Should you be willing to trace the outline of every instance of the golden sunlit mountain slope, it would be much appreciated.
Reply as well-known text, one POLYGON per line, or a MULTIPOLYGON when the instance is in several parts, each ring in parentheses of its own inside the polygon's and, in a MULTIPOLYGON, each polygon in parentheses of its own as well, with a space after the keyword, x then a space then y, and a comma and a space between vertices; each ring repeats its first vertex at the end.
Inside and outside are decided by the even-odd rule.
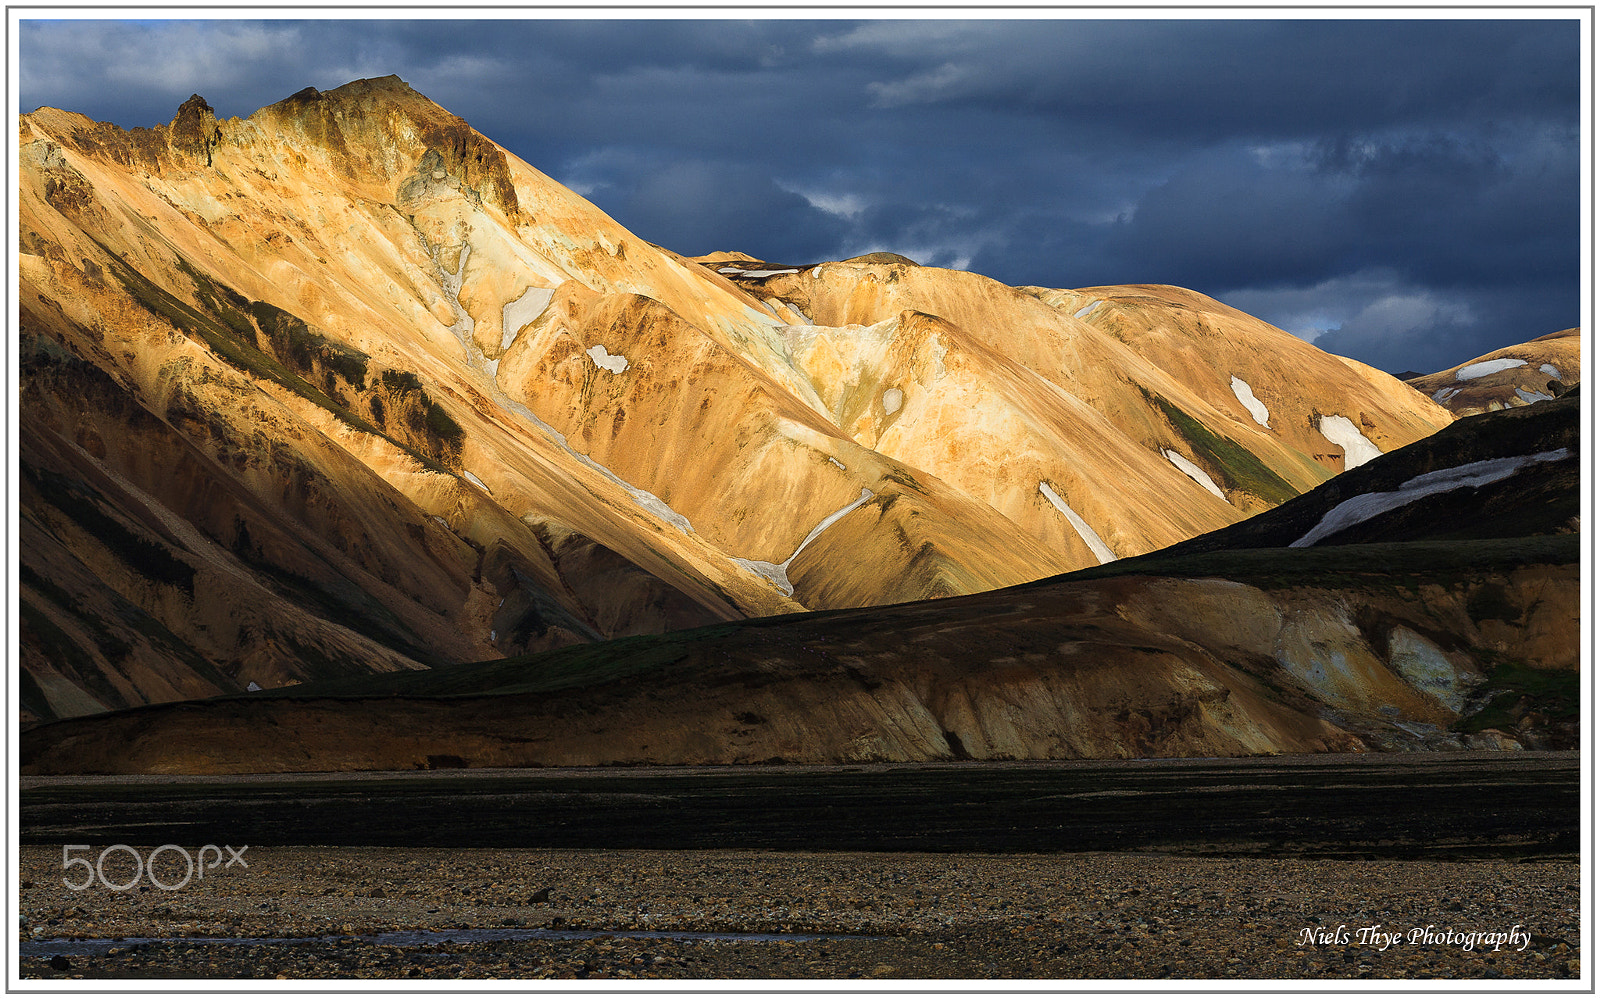
POLYGON ((748 617, 972 593, 1157 549, 1276 505, 1342 469, 1446 425, 1449 413, 1396 381, 1314 349, 1245 315, 1180 289, 1025 290, 883 254, 795 269, 728 254, 697 262, 648 243, 394 77, 299 93, 243 119, 218 120, 197 96, 167 125, 129 131, 48 107, 19 119, 25 715, 40 718, 338 675, 413 669, 748 617))
POLYGON ((1548 334, 1528 342, 1490 352, 1461 365, 1432 374, 1409 379, 1408 384, 1442 404, 1458 417, 1529 404, 1553 398, 1577 385, 1581 379, 1581 332, 1575 328, 1548 334))
POLYGON ((1161 552, 1006 589, 940 600, 731 623, 462 666, 322 682, 297 688, 133 710, 34 728, 23 736, 24 772, 206 773, 650 763, 705 764, 1178 756, 1412 749, 1563 749, 1577 746, 1580 696, 1580 538, 1575 529, 1581 440, 1578 400, 1570 398, 1466 419, 1251 519, 1161 552), (269 725, 279 738, 265 749, 255 736, 269 725))

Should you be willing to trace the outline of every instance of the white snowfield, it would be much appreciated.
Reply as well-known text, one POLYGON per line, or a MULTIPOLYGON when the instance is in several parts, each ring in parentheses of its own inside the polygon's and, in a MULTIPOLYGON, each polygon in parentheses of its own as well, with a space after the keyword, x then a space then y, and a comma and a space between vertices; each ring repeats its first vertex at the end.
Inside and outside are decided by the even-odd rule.
POLYGON ((1556 366, 1550 363, 1546 363, 1540 365, 1540 371, 1545 374, 1557 380, 1564 380, 1560 371, 1556 366))
POLYGON ((519 298, 504 305, 502 311, 502 352, 509 349, 521 328, 536 319, 548 306, 554 294, 554 288, 528 287, 519 298))
POLYGON ((1101 564, 1116 560, 1117 556, 1105 544, 1095 531, 1044 481, 1039 481, 1038 490, 1068 521, 1101 564))
POLYGON ((1319 432, 1332 443, 1344 448, 1346 469, 1354 468, 1378 456, 1382 453, 1348 418, 1340 415, 1321 416, 1319 432))
POLYGON ((892 415, 902 407, 904 400, 903 391, 897 388, 890 388, 884 392, 882 401, 885 414, 892 415))
POLYGON ((1438 403, 1444 404, 1463 390, 1459 387, 1451 387, 1447 386, 1436 391, 1432 396, 1433 400, 1438 403))
POLYGON ((1523 402, 1531 404, 1540 401, 1548 401, 1553 400, 1554 396, 1543 392, 1525 390, 1519 387, 1515 389, 1516 394, 1523 402))
POLYGON ((627 368, 629 363, 626 357, 619 355, 610 355, 602 345, 597 344, 590 347, 586 352, 596 366, 615 374, 619 374, 627 368))
POLYGON ((1162 454, 1175 466, 1182 472, 1218 498, 1227 501, 1226 496, 1203 469, 1179 453, 1169 449, 1162 449, 1162 454))
POLYGON ((1267 408, 1255 395, 1250 385, 1238 376, 1231 376, 1231 387, 1237 399, 1249 412, 1254 420, 1260 425, 1269 429, 1269 413, 1267 408))
POLYGON ((492 492, 481 479, 469 471, 464 471, 463 474, 468 481, 483 491, 492 495, 492 492))
POLYGON ((1406 481, 1395 491, 1363 494, 1346 500, 1329 510, 1314 528, 1288 547, 1308 547, 1327 537, 1379 515, 1405 506, 1425 496, 1457 489, 1482 486, 1508 478, 1529 465, 1565 459, 1572 455, 1571 448, 1554 451, 1475 462, 1422 474, 1406 481))
POLYGON ((1094 300, 1087 305, 1081 308, 1074 313, 1074 318, 1081 319, 1088 315, 1095 309, 1102 304, 1102 300, 1094 300))
POLYGON ((725 266, 718 269, 718 273, 750 278, 759 278, 783 274, 798 274, 798 269, 794 268, 782 269, 750 270, 737 267, 725 266))
POLYGON ((1466 381, 1482 377, 1509 369, 1526 365, 1526 360, 1511 358, 1498 358, 1469 364, 1458 369, 1455 376, 1457 381, 1466 381))
POLYGON ((787 575, 788 568, 807 546, 826 529, 849 513, 868 502, 874 495, 870 488, 863 487, 860 495, 856 500, 827 516, 809 532, 785 562, 780 564, 729 556, 731 560, 742 567, 770 581, 786 596, 793 596, 793 586, 787 575))

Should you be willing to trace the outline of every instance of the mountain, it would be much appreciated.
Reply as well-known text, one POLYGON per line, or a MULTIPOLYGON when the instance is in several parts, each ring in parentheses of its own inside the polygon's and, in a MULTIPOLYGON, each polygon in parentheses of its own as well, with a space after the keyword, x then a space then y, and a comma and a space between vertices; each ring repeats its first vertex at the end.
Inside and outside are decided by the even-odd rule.
POLYGON ((1529 404, 1557 397, 1576 386, 1581 378, 1581 332, 1575 328, 1547 334, 1529 342, 1494 351, 1445 371, 1411 378, 1407 383, 1446 407, 1458 417, 1529 404))
POLYGON ((1576 398, 1466 419, 1432 438, 1394 451, 1256 518, 1173 549, 1002 590, 885 607, 792 615, 564 649, 532 656, 126 711, 38 727, 23 735, 23 772, 227 772, 646 763, 722 763, 1244 755, 1287 752, 1576 747, 1579 709, 1580 539, 1574 529, 1581 436, 1576 398), (1344 531, 1311 537, 1330 520, 1349 524, 1344 531), (1499 514, 1495 503, 1514 493, 1523 501, 1499 514))
POLYGON ((166 125, 128 130, 48 107, 18 118, 22 719, 45 720, 156 702, 446 666, 760 617, 974 594, 1149 552, 1236 523, 1450 423, 1451 413, 1388 375, 1334 356, 1195 292, 1151 286, 1066 290, 1016 287, 886 254, 788 267, 733 253, 692 260, 645 241, 393 76, 320 92, 309 88, 244 118, 222 120, 196 95, 166 125))

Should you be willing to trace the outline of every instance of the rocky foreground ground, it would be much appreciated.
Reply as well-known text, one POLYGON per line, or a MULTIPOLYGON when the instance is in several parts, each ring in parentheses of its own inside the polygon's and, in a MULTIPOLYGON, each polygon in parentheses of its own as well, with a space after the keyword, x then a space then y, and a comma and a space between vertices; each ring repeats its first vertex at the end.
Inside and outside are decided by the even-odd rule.
MULTIPOLYGON (((247 849, 240 862, 169 892, 141 883, 125 891, 65 888, 84 879, 83 866, 63 872, 61 847, 28 846, 21 853, 21 978, 179 978, 849 979, 1466 978, 1571 979, 1580 976, 1579 867, 1576 862, 1243 859, 1095 853, 1010 855, 278 847, 247 849), (1526 933, 1500 949, 1444 942, 1445 935, 1526 933), (794 935, 775 939, 632 937, 682 931, 794 935), (56 941, 113 938, 183 938, 96 948, 56 941), (204 943, 195 937, 307 938, 254 945, 204 943), (370 938, 396 930, 459 931, 397 941, 370 938), (468 928, 521 939, 468 939, 468 928), (1385 946, 1378 931, 1399 938, 1385 946)), ((103 864, 108 880, 125 883, 134 873, 130 857, 113 852, 103 864)), ((169 884, 182 879, 182 860, 158 875, 169 884)))

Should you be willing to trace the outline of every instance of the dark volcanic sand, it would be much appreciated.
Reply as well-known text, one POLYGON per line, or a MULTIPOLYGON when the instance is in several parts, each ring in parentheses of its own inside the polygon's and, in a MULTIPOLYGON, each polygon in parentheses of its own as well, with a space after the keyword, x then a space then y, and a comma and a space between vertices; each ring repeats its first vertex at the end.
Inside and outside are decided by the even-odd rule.
MULTIPOLYGON (((1578 756, 1570 753, 1471 753, 1256 759, 821 767, 671 768, 187 778, 25 778, 22 796, 22 977, 877 978, 1575 978, 1579 972, 1578 756), (61 844, 92 844, 91 860, 110 844, 196 846, 249 843, 244 866, 216 870, 176 890, 66 889, 61 844), (1437 931, 1529 934, 1498 951, 1411 938, 1431 926, 1437 931), (252 945, 183 941, 70 946, 52 939, 118 937, 308 938, 252 945), (638 938, 639 931, 823 935, 819 938, 766 940, 638 938), (384 932, 486 930, 514 939, 369 938, 384 932), (1401 935, 1396 945, 1361 938, 1363 926, 1401 935)), ((124 852, 107 857, 106 877, 122 883, 134 868, 124 852)))
POLYGON ((250 847, 248 871, 237 867, 171 892, 63 888, 60 848, 26 847, 22 857, 22 938, 36 954, 22 957, 22 977, 428 978, 1214 978, 1573 978, 1579 973, 1579 869, 1573 862, 1448 862, 1179 857, 1104 854, 996 855, 250 847), (457 927, 609 930, 610 937, 391 946, 350 938, 395 930, 457 927), (1431 924, 1438 930, 1531 931, 1532 943, 1521 953, 1406 941, 1383 950, 1356 937, 1363 925, 1404 932, 1431 924), (344 939, 248 946, 183 941, 129 946, 105 956, 70 956, 63 971, 49 961, 66 947, 35 943, 58 937, 333 936, 344 939), (635 929, 841 934, 850 938, 765 942, 628 938, 635 929), (1335 931, 1343 923, 1349 944, 1300 945, 1303 927, 1335 931), (550 901, 529 903, 545 887, 550 901))

